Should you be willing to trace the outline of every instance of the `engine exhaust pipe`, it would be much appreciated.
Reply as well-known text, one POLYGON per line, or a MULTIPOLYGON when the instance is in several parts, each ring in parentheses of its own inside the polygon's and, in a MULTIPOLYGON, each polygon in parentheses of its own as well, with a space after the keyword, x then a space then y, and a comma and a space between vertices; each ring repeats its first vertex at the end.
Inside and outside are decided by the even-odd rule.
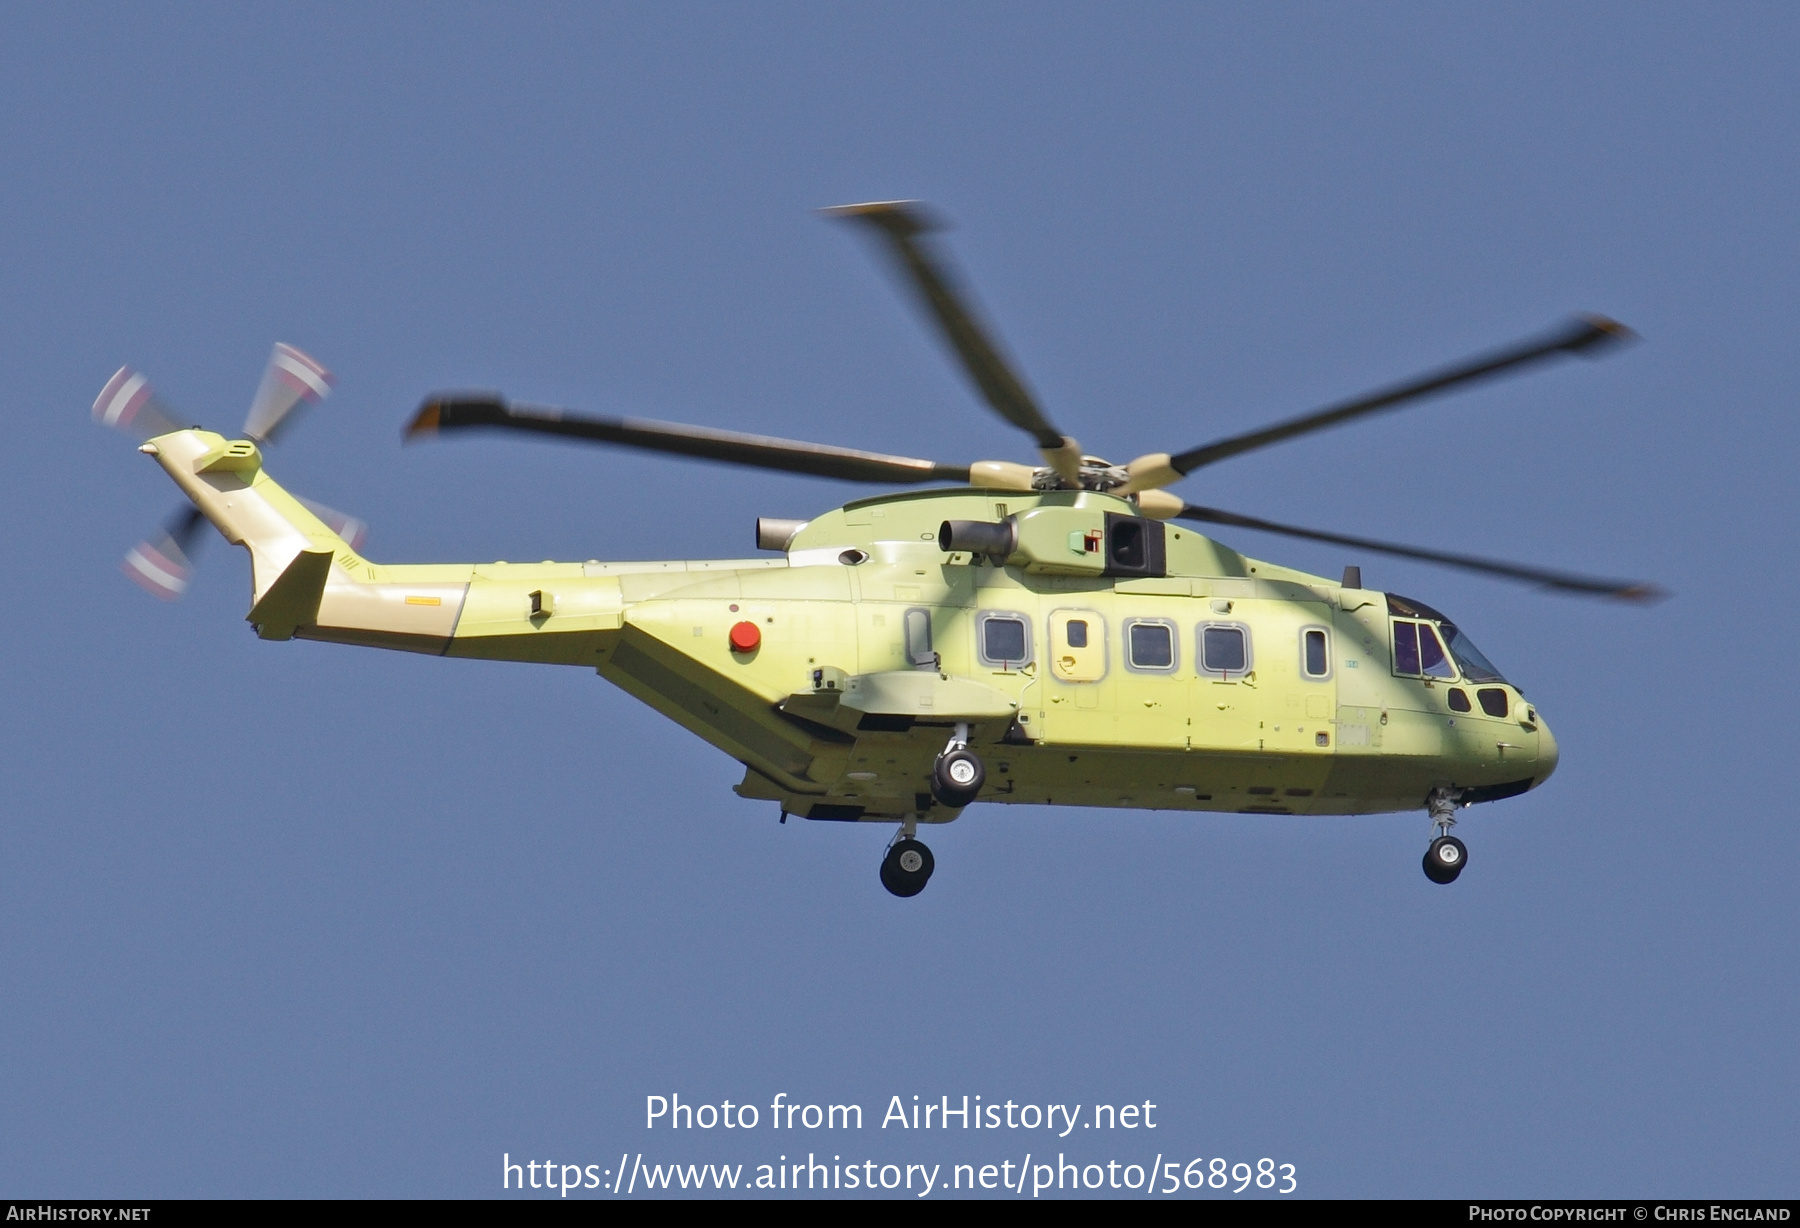
POLYGON ((810 522, 802 520, 760 517, 756 520, 756 544, 758 549, 785 552, 793 539, 810 522))
POLYGON ((1015 553, 1018 542, 1018 526, 1015 520, 1009 517, 998 522, 959 521, 947 520, 942 523, 938 536, 940 548, 946 552, 966 552, 985 555, 1001 561, 1015 553))

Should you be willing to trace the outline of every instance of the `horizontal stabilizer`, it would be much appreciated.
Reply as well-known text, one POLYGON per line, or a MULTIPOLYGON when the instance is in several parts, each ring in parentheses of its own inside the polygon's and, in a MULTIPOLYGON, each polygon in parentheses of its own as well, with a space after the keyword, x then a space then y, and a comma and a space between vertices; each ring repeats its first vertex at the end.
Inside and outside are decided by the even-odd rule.
POLYGON ((298 627, 315 624, 333 556, 332 551, 302 550, 255 604, 247 617, 261 638, 275 640, 291 639, 298 627))

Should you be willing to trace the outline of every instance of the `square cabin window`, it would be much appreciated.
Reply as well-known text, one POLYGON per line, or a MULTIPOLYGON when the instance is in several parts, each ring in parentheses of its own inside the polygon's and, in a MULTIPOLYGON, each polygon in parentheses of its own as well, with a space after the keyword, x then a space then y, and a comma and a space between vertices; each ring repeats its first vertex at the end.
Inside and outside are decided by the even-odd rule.
POLYGON ((1085 620, 1070 619, 1066 624, 1065 639, 1070 648, 1086 648, 1089 642, 1088 625, 1085 620))
POLYGON ((1127 665, 1135 671, 1164 673, 1173 671, 1176 667, 1175 628, 1172 623, 1162 620, 1128 620, 1125 626, 1127 665))
POLYGON ((1208 624, 1200 627, 1201 659, 1201 674, 1227 676, 1234 674, 1242 675, 1248 671, 1250 660, 1250 645, 1248 629, 1240 624, 1208 624))
POLYGON ((981 664, 996 669, 1012 669, 1031 661, 1029 626, 1023 615, 1009 612, 986 612, 978 616, 978 654, 981 664))

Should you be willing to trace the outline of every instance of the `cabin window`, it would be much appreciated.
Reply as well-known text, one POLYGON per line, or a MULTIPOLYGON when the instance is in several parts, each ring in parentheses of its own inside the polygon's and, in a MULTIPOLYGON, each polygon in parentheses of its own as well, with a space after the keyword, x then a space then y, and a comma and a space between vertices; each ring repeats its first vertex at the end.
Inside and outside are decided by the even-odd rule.
POLYGON ((997 618, 988 620, 985 625, 985 653, 992 661, 1007 662, 1022 662, 1025 657, 1025 633, 1022 621, 1010 619, 997 618))
POLYGON ((1421 675, 1431 678, 1454 679, 1456 673, 1437 633, 1430 623, 1404 621, 1395 621, 1394 626, 1394 673, 1409 675, 1421 675))
POLYGON ((1071 619, 1065 624, 1066 628, 1065 636, 1067 645, 1072 648, 1086 648, 1088 644, 1088 625, 1085 620, 1071 619))
POLYGON ((1166 620, 1129 620, 1125 627, 1128 666, 1136 672, 1171 672, 1176 668, 1175 626, 1166 620))
POLYGON ((914 669, 936 669, 938 662, 932 643, 930 612, 927 608, 915 607, 905 611, 903 618, 905 649, 908 662, 914 669))
POLYGON ((1029 627, 1023 615, 1009 612, 985 612, 978 616, 978 655, 983 665, 1004 670, 1014 668, 1031 661, 1029 627))
POLYGON ((1207 624, 1200 627, 1201 672, 1210 675, 1216 674, 1225 678, 1246 673, 1250 666, 1250 645, 1248 629, 1240 624, 1207 624))
POLYGON ((1484 713, 1491 717, 1500 718, 1506 717, 1510 710, 1510 702, 1506 692, 1498 688, 1483 688, 1477 692, 1477 698, 1484 713))
POLYGON ((1472 707, 1466 692, 1460 688, 1451 688, 1448 693, 1448 704, 1451 710, 1464 713, 1470 712, 1472 707))
POLYGON ((1302 666, 1304 674, 1309 678, 1322 679, 1330 675, 1330 666, 1327 633, 1323 628, 1305 628, 1302 632, 1302 666))

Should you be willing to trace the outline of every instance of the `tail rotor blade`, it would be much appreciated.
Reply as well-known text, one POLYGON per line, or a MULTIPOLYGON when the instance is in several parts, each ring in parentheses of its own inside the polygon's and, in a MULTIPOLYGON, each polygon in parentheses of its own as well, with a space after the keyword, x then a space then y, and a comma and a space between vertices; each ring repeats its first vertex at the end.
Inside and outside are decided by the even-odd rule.
POLYGON ((352 550, 360 551, 368 531, 368 525, 359 519, 303 497, 296 496, 297 500, 315 516, 349 545, 352 550))
POLYGON ((92 412, 95 421, 145 440, 181 429, 168 407, 158 400, 151 386, 145 377, 128 366, 122 366, 110 379, 94 402, 92 412))
POLYGON ((297 407, 322 400, 335 384, 335 377, 316 360, 294 347, 278 342, 274 347, 268 365, 244 426, 244 436, 260 443, 271 443, 297 407))
POLYGON ((203 518, 197 508, 189 507, 176 515, 161 532, 135 545, 125 556, 122 569, 126 575, 159 599, 172 601, 180 597, 189 585, 193 572, 191 556, 203 518))

